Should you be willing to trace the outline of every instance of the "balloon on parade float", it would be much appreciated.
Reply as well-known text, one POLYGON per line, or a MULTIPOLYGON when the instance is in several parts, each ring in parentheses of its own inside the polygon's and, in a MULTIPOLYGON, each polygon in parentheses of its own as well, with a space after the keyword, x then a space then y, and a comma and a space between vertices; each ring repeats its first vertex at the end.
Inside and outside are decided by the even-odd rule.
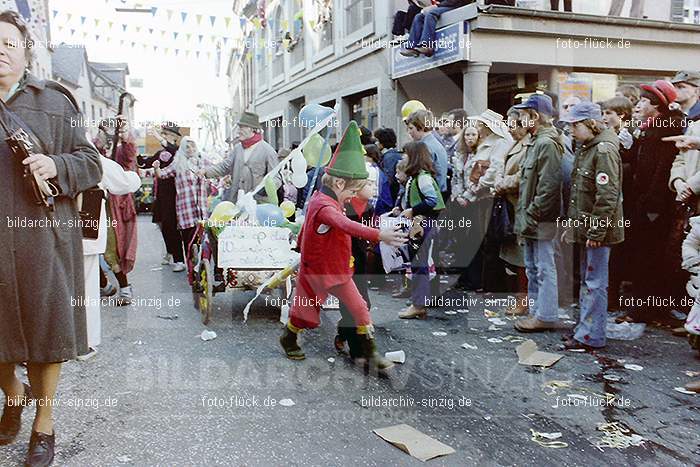
POLYGON ((401 111, 402 118, 405 120, 414 112, 421 110, 426 110, 425 105, 421 102, 417 100, 409 100, 402 106, 401 111))
POLYGON ((299 113, 299 123, 302 128, 313 129, 318 124, 335 113, 334 109, 317 104, 309 104, 304 106, 299 113))
POLYGON ((303 148, 303 156, 307 163, 311 167, 316 167, 319 159, 319 155, 322 155, 321 160, 321 165, 323 166, 327 165, 330 160, 332 155, 331 152, 330 145, 325 144, 324 139, 318 134, 312 135, 303 148))
POLYGON ((294 203, 288 200, 281 202, 280 207, 286 219, 290 217, 295 213, 296 207, 294 203))
POLYGON ((229 201, 223 201, 217 204, 209 218, 209 221, 216 224, 224 224, 232 220, 240 211, 236 205, 229 201))
POLYGON ((291 167, 293 174, 305 173, 307 168, 307 164, 306 160, 301 152, 297 152, 292 156, 291 163, 291 167))
POLYGON ((265 203, 258 205, 256 211, 256 216, 257 220, 260 225, 273 227, 280 226, 287 222, 282 210, 279 206, 265 203))
POLYGON ((305 173, 293 173, 292 177, 291 178, 292 184, 297 188, 304 188, 306 185, 308 181, 307 174, 305 173))
POLYGON ((279 204, 278 200, 277 189, 274 179, 270 176, 267 176, 264 181, 264 183, 267 199, 270 204, 277 205, 279 204))

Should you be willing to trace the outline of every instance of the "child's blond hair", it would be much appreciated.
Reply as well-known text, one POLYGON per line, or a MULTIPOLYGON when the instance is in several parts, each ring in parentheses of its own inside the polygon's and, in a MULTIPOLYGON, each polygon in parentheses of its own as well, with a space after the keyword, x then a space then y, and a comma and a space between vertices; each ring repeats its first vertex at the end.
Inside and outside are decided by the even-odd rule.
POLYGON ((345 183, 345 190, 361 190, 367 182, 367 179, 351 179, 342 177, 338 177, 325 173, 322 178, 322 182, 323 186, 333 189, 336 180, 343 180, 345 183))

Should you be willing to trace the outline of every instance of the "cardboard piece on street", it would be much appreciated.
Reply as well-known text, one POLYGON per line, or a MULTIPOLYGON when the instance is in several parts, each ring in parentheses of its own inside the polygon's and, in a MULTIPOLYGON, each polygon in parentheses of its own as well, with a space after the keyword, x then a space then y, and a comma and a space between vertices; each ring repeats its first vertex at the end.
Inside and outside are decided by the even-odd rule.
POLYGON ((412 456, 424 462, 434 458, 455 453, 454 449, 420 432, 411 426, 403 424, 373 430, 375 434, 412 456))
POLYGON ((564 356, 552 353, 544 352, 537 350, 537 344, 532 340, 527 340, 515 348, 518 356, 520 364, 531 366, 535 366, 550 367, 564 356))

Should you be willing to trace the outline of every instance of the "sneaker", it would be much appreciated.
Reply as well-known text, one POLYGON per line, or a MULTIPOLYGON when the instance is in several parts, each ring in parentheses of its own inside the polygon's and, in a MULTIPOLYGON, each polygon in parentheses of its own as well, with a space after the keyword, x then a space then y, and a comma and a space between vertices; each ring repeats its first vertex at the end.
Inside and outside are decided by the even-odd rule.
POLYGON ((171 254, 167 254, 163 256, 161 263, 161 265, 169 265, 173 263, 173 258, 171 254))
POLYGON ((76 358, 79 361, 83 362, 88 360, 97 355, 98 351, 97 349, 90 347, 88 353, 84 355, 81 355, 76 358))
POLYGON ((559 325, 558 321, 552 322, 545 322, 540 320, 533 316, 528 316, 530 317, 522 318, 514 323, 514 328, 520 332, 529 333, 540 332, 553 331, 559 329, 559 325))
POLYGON ((103 288, 100 289, 100 296, 103 297, 109 297, 115 295, 117 292, 117 288, 115 287, 111 283, 107 283, 109 284, 103 288))
POLYGON ((399 319, 427 319, 427 313, 426 309, 422 307, 418 307, 414 305, 410 305, 407 309, 399 313, 399 319))
POLYGON ((132 288, 130 285, 120 289, 119 294, 115 301, 117 306, 125 306, 130 305, 133 297, 132 288))
POLYGON ((403 56, 410 57, 418 57, 420 54, 417 50, 408 48, 404 48, 400 50, 400 54, 403 56))
POLYGON ((173 264, 172 271, 175 272, 182 272, 186 270, 186 267, 184 263, 182 262, 177 262, 173 264))

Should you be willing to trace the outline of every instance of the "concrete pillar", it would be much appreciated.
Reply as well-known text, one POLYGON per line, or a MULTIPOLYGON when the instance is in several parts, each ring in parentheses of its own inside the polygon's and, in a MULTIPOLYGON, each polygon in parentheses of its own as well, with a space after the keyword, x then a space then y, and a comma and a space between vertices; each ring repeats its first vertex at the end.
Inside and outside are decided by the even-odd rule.
POLYGON ((480 114, 488 108, 488 75, 492 64, 489 62, 471 62, 463 69, 463 106, 469 115, 473 115, 480 114))

